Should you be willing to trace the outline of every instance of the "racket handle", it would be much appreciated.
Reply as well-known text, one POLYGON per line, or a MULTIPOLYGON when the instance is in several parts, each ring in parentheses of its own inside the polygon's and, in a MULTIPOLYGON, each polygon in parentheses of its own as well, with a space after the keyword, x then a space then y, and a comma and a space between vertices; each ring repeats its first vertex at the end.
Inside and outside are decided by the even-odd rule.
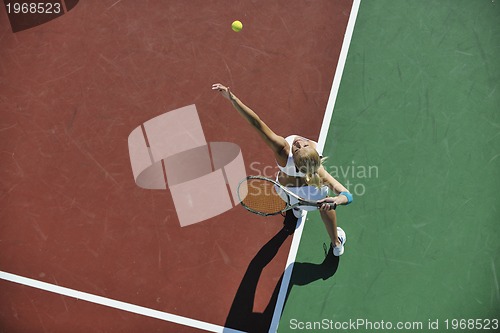
MULTIPOLYGON (((335 210, 337 206, 337 204, 335 203, 328 203, 328 206, 329 204, 331 210, 335 210)), ((322 206, 324 204, 320 203, 322 204, 317 204, 318 208, 322 206)))

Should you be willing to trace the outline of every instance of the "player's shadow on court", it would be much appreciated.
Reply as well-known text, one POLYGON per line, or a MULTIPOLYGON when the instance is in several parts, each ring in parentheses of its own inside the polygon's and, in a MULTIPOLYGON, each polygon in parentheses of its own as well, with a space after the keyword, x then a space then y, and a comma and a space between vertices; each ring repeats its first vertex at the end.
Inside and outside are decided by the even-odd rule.
MULTIPOLYGON (((284 273, 281 277, 276 286, 269 302, 265 309, 262 313, 253 312, 254 300, 259 279, 264 268, 271 262, 286 239, 293 234, 295 229, 297 220, 291 212, 287 212, 284 222, 284 227, 270 240, 262 247, 250 263, 240 284, 235 296, 225 323, 225 327, 251 333, 257 333, 268 332, 274 313, 284 273)), ((326 280, 333 276, 337 270, 339 263, 339 257, 334 257, 332 248, 330 248, 321 264, 295 262, 293 266, 293 272, 289 284, 285 300, 285 305, 289 294, 295 284, 297 286, 302 286, 321 279, 326 280)), ((292 268, 288 266, 287 270, 292 268)))

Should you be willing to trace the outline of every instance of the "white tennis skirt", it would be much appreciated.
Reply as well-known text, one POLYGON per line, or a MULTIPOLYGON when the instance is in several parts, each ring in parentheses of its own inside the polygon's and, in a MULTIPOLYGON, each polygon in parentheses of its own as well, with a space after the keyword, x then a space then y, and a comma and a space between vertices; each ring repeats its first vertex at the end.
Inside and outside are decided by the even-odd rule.
MULTIPOLYGON (((328 196, 329 192, 329 188, 325 185, 321 186, 323 187, 318 188, 314 186, 286 187, 289 191, 302 198, 313 201, 320 200, 328 196)), ((277 186, 274 186, 277 192, 286 202, 286 194, 277 186)), ((298 208, 303 210, 312 211, 317 209, 317 207, 309 206, 298 206, 298 208)), ((290 204, 292 205, 297 204, 298 200, 290 196, 290 204)), ((275 180, 278 181, 278 179, 275 180)))

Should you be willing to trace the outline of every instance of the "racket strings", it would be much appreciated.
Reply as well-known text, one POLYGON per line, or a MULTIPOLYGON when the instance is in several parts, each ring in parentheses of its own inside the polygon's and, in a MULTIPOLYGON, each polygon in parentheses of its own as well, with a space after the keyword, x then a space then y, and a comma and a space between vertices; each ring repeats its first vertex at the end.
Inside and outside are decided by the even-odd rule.
POLYGON ((275 185, 271 182, 260 179, 248 179, 239 188, 239 195, 242 199, 241 201, 244 206, 251 210, 265 214, 275 214, 280 212, 287 207, 287 202, 284 201, 276 191, 275 185))

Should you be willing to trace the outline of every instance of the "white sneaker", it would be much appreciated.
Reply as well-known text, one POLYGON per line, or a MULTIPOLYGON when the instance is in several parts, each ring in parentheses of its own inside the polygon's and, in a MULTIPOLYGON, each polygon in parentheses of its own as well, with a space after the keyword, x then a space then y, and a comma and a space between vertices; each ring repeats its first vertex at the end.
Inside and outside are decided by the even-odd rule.
POLYGON ((299 219, 305 215, 305 210, 297 208, 293 208, 292 210, 295 217, 299 219))
POLYGON ((341 256, 344 252, 344 246, 346 242, 346 235, 344 231, 344 230, 339 227, 337 227, 337 229, 338 239, 339 239, 341 243, 340 247, 336 247, 336 245, 333 249, 333 252, 335 256, 341 256))

